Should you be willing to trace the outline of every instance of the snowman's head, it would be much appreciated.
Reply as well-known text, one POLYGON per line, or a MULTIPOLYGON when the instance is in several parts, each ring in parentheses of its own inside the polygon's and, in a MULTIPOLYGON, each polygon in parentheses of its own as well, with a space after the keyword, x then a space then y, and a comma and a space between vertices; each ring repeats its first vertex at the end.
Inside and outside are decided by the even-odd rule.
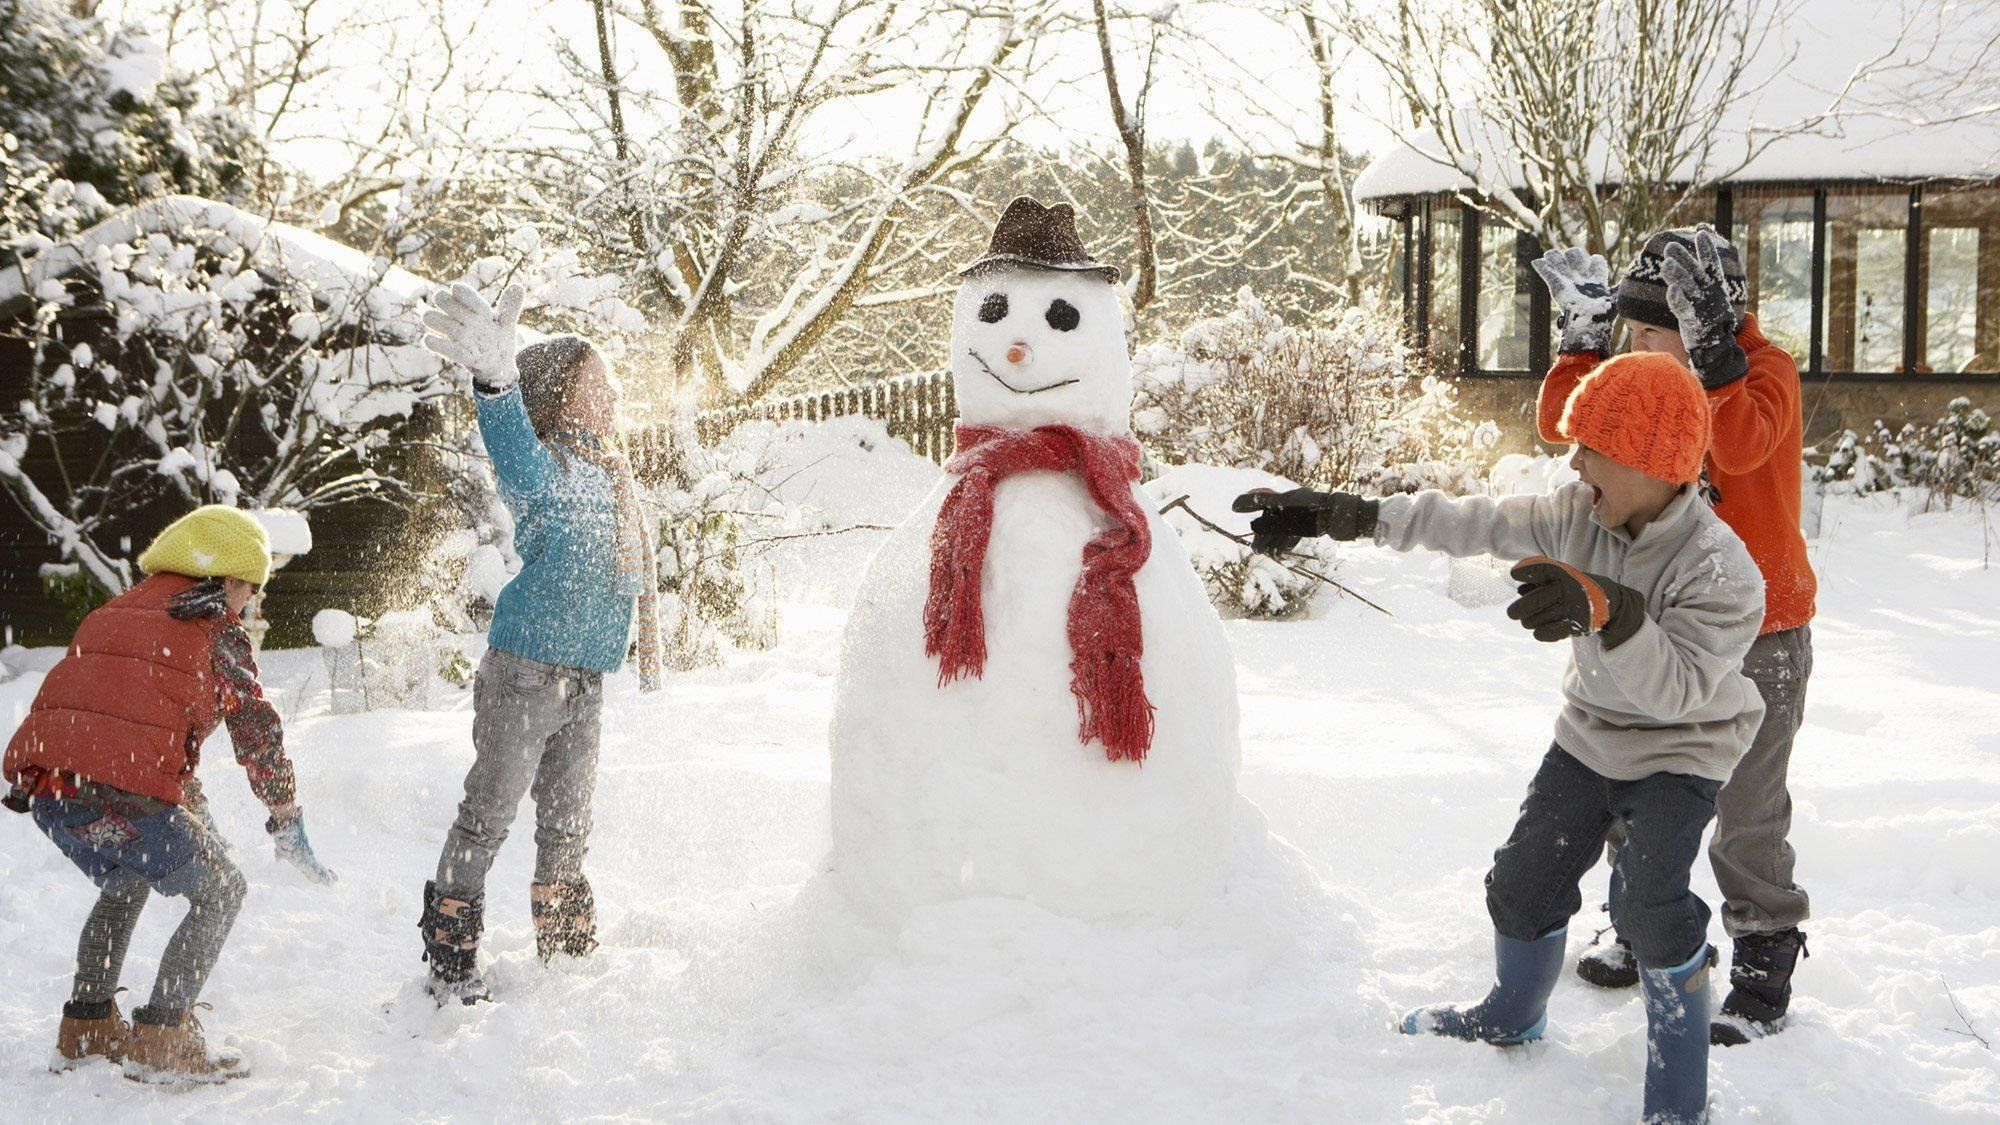
POLYGON ((951 360, 958 412, 965 423, 1020 428, 1062 423, 1101 433, 1128 434, 1132 386, 1123 315, 1114 286, 1117 270, 1089 258, 1075 238, 1073 214, 1067 204, 1048 209, 1025 197, 1010 205, 997 228, 987 255, 964 272, 954 308, 951 360))

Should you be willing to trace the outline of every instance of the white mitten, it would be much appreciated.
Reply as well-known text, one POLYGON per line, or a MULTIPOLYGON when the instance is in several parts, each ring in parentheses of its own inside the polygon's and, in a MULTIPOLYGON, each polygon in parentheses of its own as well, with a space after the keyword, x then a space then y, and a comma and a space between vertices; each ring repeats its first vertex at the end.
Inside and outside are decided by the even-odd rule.
POLYGON ((472 286, 461 282, 436 290, 431 296, 432 309, 423 316, 423 323, 430 331, 424 338, 424 346, 446 360, 469 369, 482 391, 497 392, 513 385, 517 378, 515 362, 517 322, 526 292, 520 284, 509 285, 501 295, 496 309, 472 286))

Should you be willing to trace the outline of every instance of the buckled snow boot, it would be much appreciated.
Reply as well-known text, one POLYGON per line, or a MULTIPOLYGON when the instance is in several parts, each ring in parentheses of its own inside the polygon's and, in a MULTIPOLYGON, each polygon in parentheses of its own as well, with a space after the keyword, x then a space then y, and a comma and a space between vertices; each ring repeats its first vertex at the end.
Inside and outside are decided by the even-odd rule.
POLYGON ((1439 1005, 1415 1009, 1406 1015, 1400 1027, 1403 1034, 1434 1034, 1507 1047, 1539 1039, 1546 1029, 1546 1004, 1560 975, 1565 947, 1566 929, 1560 929, 1533 941, 1522 941, 1495 934, 1496 980, 1486 998, 1472 1006, 1439 1005))
POLYGON ((159 1012, 144 1006, 134 1012, 131 1037, 124 1057, 125 1077, 138 1082, 168 1084, 219 1083, 248 1075, 240 1057, 232 1052, 213 1052, 208 1048, 202 1026, 191 1008, 173 1012, 159 1012))
POLYGON ((1608 989, 1622 989, 1636 986, 1639 982, 1638 963, 1629 943, 1613 934, 1613 941, 1595 944, 1579 957, 1575 969, 1577 977, 1597 987, 1608 989))
POLYGON ((434 882, 427 882, 425 888, 425 907, 419 924, 424 946, 424 959, 430 964, 427 990, 440 1007, 453 1000, 469 1005, 491 999, 476 966, 477 947, 483 926, 483 895, 470 901, 438 895, 434 882))
POLYGON ((531 885, 531 912, 536 934, 538 954, 544 962, 559 954, 576 957, 586 956, 597 948, 593 892, 586 878, 574 882, 536 883, 531 885))
POLYGON ((57 1059, 50 1069, 58 1072, 70 1069, 97 1056, 116 1062, 122 1062, 133 1031, 111 999, 98 1002, 69 1002, 65 1004, 58 1034, 57 1059))
POLYGON ((1706 1122, 1709 1037, 1706 1032, 1711 1012, 1710 979, 1718 957, 1713 946, 1704 945, 1695 955, 1676 967, 1657 969, 1641 965, 1640 974, 1648 1025, 1648 1045, 1642 1119, 1648 1125, 1701 1125, 1706 1122))
POLYGON ((1735 941, 1730 979, 1732 987, 1711 1027, 1711 1044, 1718 1046, 1737 1046, 1781 1031, 1791 995, 1791 979, 1799 957, 1809 955, 1804 934, 1795 927, 1773 933, 1745 935, 1735 941))

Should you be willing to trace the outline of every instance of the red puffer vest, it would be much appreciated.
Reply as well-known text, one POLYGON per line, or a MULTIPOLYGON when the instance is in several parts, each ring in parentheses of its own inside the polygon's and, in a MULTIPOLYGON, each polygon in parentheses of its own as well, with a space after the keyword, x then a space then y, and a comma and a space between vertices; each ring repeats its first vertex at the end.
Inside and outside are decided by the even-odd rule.
POLYGON ((183 621, 168 614, 167 601, 196 584, 195 578, 165 573, 150 577, 86 616, 64 658, 46 675, 27 716, 8 744, 2 769, 7 780, 25 784, 24 770, 61 771, 115 788, 177 804, 183 800, 182 782, 194 770, 196 750, 220 722, 219 699, 211 662, 214 643, 227 624, 219 615, 183 621))

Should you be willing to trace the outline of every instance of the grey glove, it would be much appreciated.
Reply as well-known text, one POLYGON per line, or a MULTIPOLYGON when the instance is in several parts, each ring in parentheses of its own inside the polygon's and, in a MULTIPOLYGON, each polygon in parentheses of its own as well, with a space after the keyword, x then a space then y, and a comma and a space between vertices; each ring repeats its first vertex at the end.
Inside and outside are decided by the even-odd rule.
POLYGON ((1677 244, 1667 246, 1661 266, 1668 306, 1675 316, 1692 367, 1706 389, 1715 390, 1740 380, 1747 374, 1747 356, 1735 338, 1738 327, 1738 318, 1730 298, 1719 253, 1712 232, 1701 230, 1695 233, 1695 254, 1677 244))
POLYGON ((1608 261, 1602 256, 1573 247, 1549 251, 1531 263, 1548 288, 1557 310, 1561 352, 1609 354, 1615 313, 1608 261))
POLYGON ((306 878, 320 885, 330 885, 337 880, 336 874, 318 861, 306 836, 302 812, 270 827, 276 855, 299 870, 306 878))
POLYGON ((432 309, 423 316, 423 323, 430 331, 423 340, 426 349, 470 371, 479 390, 495 394, 512 386, 518 377, 515 363, 517 322, 526 293, 520 284, 509 285, 500 297, 497 307, 488 304, 484 297, 470 285, 460 282, 432 293, 432 309))

